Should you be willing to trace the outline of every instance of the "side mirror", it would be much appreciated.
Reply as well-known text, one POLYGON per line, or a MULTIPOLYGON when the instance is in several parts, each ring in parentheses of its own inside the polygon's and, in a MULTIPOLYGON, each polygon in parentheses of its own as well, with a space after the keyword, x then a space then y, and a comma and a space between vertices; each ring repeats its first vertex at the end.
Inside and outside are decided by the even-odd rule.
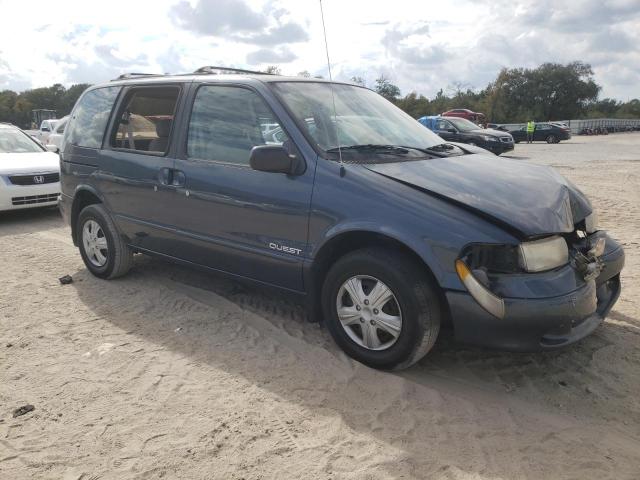
POLYGON ((252 169, 260 171, 276 173, 294 174, 297 172, 298 160, 295 155, 290 155, 285 148, 280 145, 260 145, 252 148, 249 161, 252 169))
POLYGON ((47 127, 42 127, 41 131, 46 132, 50 132, 50 129, 47 127))
POLYGON ((454 128, 449 128, 445 130, 448 132, 451 133, 457 133, 457 130, 454 128))
POLYGON ((46 150, 50 151, 48 152, 59 153, 59 147, 53 144, 48 144, 46 145, 45 146, 46 150))

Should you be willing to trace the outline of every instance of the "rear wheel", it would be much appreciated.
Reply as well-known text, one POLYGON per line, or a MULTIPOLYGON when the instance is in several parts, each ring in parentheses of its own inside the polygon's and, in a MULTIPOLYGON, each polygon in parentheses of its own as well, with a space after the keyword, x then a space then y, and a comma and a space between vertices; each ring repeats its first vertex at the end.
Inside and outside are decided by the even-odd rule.
POLYGON ((546 140, 548 144, 557 143, 557 139, 555 135, 548 135, 546 139, 546 140))
POLYGON ((436 291, 424 271, 405 255, 372 247, 351 253, 337 261, 330 270, 325 280, 322 293, 323 312, 327 327, 338 345, 351 357, 373 368, 388 369, 400 369, 408 367, 422 358, 432 347, 438 335, 440 324, 440 306, 436 291))
POLYGON ((77 230, 79 237, 79 249, 84 262, 89 271, 97 277, 110 279, 126 274, 131 267, 133 253, 120 236, 113 221, 102 204, 93 204, 84 208, 78 217, 77 230))

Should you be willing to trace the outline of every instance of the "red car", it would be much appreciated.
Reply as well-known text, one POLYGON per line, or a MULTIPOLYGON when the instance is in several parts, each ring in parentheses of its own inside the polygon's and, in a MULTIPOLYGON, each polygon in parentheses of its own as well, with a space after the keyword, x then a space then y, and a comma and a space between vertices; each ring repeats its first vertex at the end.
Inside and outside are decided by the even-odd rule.
POLYGON ((442 113, 441 116, 446 117, 457 117, 464 118, 473 122, 479 125, 483 125, 487 122, 484 113, 474 112, 468 109, 453 109, 442 113))

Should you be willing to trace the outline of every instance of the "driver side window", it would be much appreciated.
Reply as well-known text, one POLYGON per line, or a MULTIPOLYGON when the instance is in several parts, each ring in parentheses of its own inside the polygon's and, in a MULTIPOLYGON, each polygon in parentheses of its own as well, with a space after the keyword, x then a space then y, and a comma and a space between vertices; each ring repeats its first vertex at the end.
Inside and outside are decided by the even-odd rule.
POLYGON ((268 144, 284 144, 288 139, 286 133, 266 104, 258 94, 248 88, 229 86, 206 85, 199 88, 194 103, 189 124, 187 147, 187 157, 248 166, 250 154, 253 147, 268 144))
POLYGON ((438 130, 445 131, 445 130, 453 128, 451 123, 445 120, 439 120, 436 125, 436 129, 438 130))

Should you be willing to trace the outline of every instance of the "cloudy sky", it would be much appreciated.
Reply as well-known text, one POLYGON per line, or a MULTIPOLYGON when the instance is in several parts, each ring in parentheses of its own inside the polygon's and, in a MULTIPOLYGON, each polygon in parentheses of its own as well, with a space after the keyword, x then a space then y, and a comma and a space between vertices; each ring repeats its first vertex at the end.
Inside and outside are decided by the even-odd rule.
MULTIPOLYGON (((603 86, 602 95, 625 100, 640 96, 640 0, 442 0, 436 1, 422 0, 323 0, 334 79, 362 76, 370 86, 381 73, 390 78, 405 94, 413 90, 431 97, 441 88, 466 87, 481 88, 494 78, 501 67, 532 67, 544 62, 585 61, 594 67, 597 82, 603 86)), ((0 0, 0 88, 19 90, 58 83, 101 82, 128 71, 185 73, 204 65, 222 65, 254 69, 277 63, 286 75, 305 71, 326 76, 327 70, 318 0, 114 0, 103 1, 65 0, 41 2, 32 0, 0 0)))

